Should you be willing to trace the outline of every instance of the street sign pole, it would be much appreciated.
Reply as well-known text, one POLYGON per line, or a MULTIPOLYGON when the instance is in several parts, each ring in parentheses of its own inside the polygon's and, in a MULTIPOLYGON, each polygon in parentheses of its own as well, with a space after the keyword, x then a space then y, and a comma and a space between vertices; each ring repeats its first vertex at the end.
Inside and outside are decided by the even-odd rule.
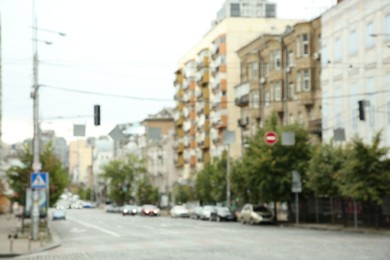
POLYGON ((295 213, 296 225, 300 224, 299 223, 299 192, 302 192, 302 188, 301 177, 299 173, 295 170, 293 170, 292 173, 292 192, 295 193, 295 213))
POLYGON ((296 211, 295 209, 296 213, 296 217, 295 215, 296 221, 296 225, 300 224, 299 223, 299 193, 297 192, 295 192, 295 199, 296 211))

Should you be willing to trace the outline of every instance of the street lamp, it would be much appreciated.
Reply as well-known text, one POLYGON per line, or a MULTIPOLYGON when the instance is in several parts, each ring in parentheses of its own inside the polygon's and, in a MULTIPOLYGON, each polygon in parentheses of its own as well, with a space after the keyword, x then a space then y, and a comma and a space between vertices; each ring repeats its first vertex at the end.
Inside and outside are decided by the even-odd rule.
MULTIPOLYGON (((41 170, 40 153, 40 144, 39 113, 39 94, 38 71, 38 64, 39 66, 37 42, 43 42, 49 46, 53 43, 49 41, 42 41, 38 39, 37 35, 37 31, 40 30, 36 25, 38 20, 34 16, 33 37, 32 39, 33 43, 33 89, 31 95, 32 100, 33 98, 33 131, 34 135, 33 140, 33 172, 37 172, 41 170)), ((39 231, 39 194, 37 189, 33 189, 32 193, 31 230, 31 236, 33 240, 37 240, 39 231)), ((65 34, 60 33, 61 36, 65 36, 65 34)))

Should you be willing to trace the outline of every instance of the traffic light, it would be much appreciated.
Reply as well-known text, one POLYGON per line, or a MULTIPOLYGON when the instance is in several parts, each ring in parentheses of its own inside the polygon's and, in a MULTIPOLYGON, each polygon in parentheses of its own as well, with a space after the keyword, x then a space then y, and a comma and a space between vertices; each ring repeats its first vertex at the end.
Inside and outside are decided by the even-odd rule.
POLYGON ((363 100, 359 100, 358 103, 359 114, 359 118, 361 121, 365 121, 365 101, 363 100))
POLYGON ((94 124, 95 126, 99 126, 100 124, 100 105, 94 105, 94 124))

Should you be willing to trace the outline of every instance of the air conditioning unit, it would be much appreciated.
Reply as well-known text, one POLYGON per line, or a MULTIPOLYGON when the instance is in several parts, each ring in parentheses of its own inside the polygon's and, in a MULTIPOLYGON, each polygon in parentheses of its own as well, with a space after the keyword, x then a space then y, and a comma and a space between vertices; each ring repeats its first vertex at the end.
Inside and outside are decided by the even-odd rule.
POLYGON ((313 53, 313 57, 315 60, 319 60, 320 56, 320 53, 319 52, 315 52, 313 53))
POLYGON ((266 80, 265 77, 261 77, 260 79, 260 83, 263 84, 267 81, 266 80))

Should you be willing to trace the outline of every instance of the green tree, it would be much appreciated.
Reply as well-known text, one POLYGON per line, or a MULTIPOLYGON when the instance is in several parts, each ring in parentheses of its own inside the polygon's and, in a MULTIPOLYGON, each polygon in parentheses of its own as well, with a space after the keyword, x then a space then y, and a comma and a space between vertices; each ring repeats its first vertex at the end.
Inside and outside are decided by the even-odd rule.
POLYGON ((336 176, 340 187, 341 193, 344 196, 355 200, 367 202, 372 202, 378 205, 382 205, 384 197, 390 194, 390 159, 386 158, 389 148, 380 146, 381 134, 379 133, 374 136, 371 144, 365 144, 362 139, 355 137, 346 149, 346 160, 343 167, 336 176))
POLYGON ((187 184, 179 184, 174 187, 175 204, 181 204, 186 203, 195 199, 195 192, 193 187, 187 184))
MULTIPOLYGON (((68 183, 68 179, 66 171, 63 167, 61 161, 54 155, 53 151, 53 147, 50 142, 45 148, 40 158, 42 165, 42 172, 49 172, 49 202, 50 206, 54 205, 60 196, 63 192, 68 183)), ((29 186, 30 182, 30 176, 32 172, 32 165, 33 159, 32 154, 30 149, 26 146, 22 154, 20 159, 22 163, 22 166, 14 166, 10 167, 7 171, 7 177, 11 187, 16 194, 14 200, 21 204, 21 205, 25 205, 26 190, 29 186)))
POLYGON ((108 195, 111 200, 119 204, 123 204, 130 200, 134 198, 133 194, 135 193, 134 187, 136 187, 135 183, 136 175, 146 173, 146 170, 144 166, 144 161, 135 156, 136 155, 129 154, 125 160, 113 160, 103 168, 103 177, 107 180, 109 193, 108 195))
POLYGON ((141 204, 154 204, 154 205, 158 204, 159 197, 159 193, 157 188, 152 186, 149 182, 148 177, 147 179, 145 175, 144 177, 139 179, 137 182, 137 193, 138 203, 141 204))
POLYGON ((298 125, 280 126, 278 122, 276 115, 272 115, 266 122, 265 127, 259 130, 255 136, 249 138, 249 146, 243 155, 242 172, 245 177, 245 182, 248 186, 246 190, 249 190, 250 194, 249 198, 252 203, 265 202, 290 202, 293 197, 291 190, 292 178, 291 171, 296 170, 301 174, 301 178, 304 183, 305 179, 305 171, 307 167, 307 163, 310 158, 309 132, 298 125), (283 146, 280 139, 275 145, 268 145, 262 140, 267 131, 275 131, 280 138, 283 131, 291 131, 295 133, 295 145, 289 146, 283 146))

